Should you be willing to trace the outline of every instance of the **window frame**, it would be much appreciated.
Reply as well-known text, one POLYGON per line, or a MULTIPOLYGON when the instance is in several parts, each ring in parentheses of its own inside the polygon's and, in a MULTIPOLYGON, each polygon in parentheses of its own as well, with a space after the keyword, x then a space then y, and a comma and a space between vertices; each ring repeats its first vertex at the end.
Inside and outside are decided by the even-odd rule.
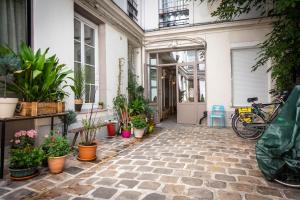
MULTIPOLYGON (((82 110, 87 109, 93 108, 92 107, 94 103, 94 108, 98 107, 97 106, 97 102, 99 102, 99 82, 100 84, 99 67, 99 26, 84 17, 77 13, 75 13, 74 17, 74 21, 76 20, 80 22, 80 47, 81 53, 80 58, 80 62, 76 61, 75 60, 75 55, 74 58, 73 63, 80 63, 81 67, 81 69, 84 69, 85 64, 86 66, 85 59, 85 44, 86 46, 84 39, 84 27, 85 25, 93 29, 94 31, 94 58, 95 78, 95 85, 94 83, 95 89, 95 97, 94 102, 86 102, 85 93, 84 91, 83 104, 82 110)), ((73 37, 74 44, 75 42, 76 41, 74 37, 73 37)), ((94 65, 86 64, 89 66, 93 66, 94 65)), ((75 28, 74 30, 74 36, 75 34, 75 28)), ((89 45, 87 45, 91 47, 93 46, 89 45)), ((75 44, 74 45, 74 49, 75 48, 75 44)), ((74 64, 74 68, 75 70, 75 66, 74 64)))

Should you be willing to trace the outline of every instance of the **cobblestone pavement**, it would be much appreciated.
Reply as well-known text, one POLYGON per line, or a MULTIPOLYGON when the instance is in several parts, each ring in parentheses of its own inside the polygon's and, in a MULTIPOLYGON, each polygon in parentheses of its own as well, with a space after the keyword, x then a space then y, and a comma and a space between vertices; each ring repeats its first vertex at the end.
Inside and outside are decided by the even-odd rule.
POLYGON ((94 162, 78 162, 75 157, 70 157, 65 171, 57 175, 50 175, 47 171, 43 171, 39 177, 23 182, 2 181, 0 189, 0 199, 56 199, 62 200, 66 199, 83 200, 93 199, 146 200, 165 200, 208 199, 220 199, 237 200, 242 199, 251 200, 286 199, 300 199, 300 190, 288 188, 266 181, 258 169, 255 157, 254 142, 250 142, 237 137, 230 129, 213 129, 201 127, 177 125, 173 123, 165 124, 163 129, 140 141, 133 139, 124 139, 118 138, 102 141, 98 150, 98 160, 94 162))

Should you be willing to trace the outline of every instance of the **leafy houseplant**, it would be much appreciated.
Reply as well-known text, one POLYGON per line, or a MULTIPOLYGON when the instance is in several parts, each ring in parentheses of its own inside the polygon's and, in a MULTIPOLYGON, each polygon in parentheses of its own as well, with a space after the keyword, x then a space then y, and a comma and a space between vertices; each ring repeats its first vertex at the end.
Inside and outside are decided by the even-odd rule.
POLYGON ((103 109, 104 107, 104 102, 100 102, 98 103, 99 109, 103 109))
POLYGON ((62 172, 65 164, 66 156, 70 153, 71 149, 71 148, 67 139, 57 134, 57 133, 52 132, 51 131, 50 136, 47 136, 42 146, 42 148, 44 151, 48 159, 48 164, 50 172, 56 174, 62 172))
POLYGON ((12 179, 22 180, 23 178, 26 179, 30 177, 33 177, 37 172, 37 167, 41 164, 43 159, 44 159, 44 152, 39 148, 33 146, 35 137, 37 135, 35 130, 31 130, 27 131, 20 131, 15 133, 14 138, 11 142, 11 149, 10 154, 9 169, 11 176, 12 179))
POLYGON ((130 127, 131 129, 130 124, 129 115, 128 102, 126 96, 125 96, 121 94, 117 96, 113 99, 114 108, 117 112, 120 122, 121 120, 122 132, 122 136, 126 138, 128 138, 131 136, 130 127))
MULTIPOLYGON (((14 72, 14 81, 9 85, 9 89, 18 94, 23 102, 61 102, 67 94, 64 89, 67 85, 66 79, 72 71, 65 69, 65 64, 59 64, 59 61, 55 54, 54 56, 47 57, 48 49, 42 53, 40 49, 35 53, 30 47, 23 43, 20 50, 19 56, 21 63, 21 68, 14 72)), ((29 115, 31 114, 20 112, 24 115, 29 115)), ((47 113, 39 113, 39 109, 37 112, 40 114, 49 114, 47 113)), ((29 104, 23 103, 24 107, 29 104)), ((52 113, 57 111, 52 109, 52 113)), ((47 104, 38 104, 42 106, 47 104)))
POLYGON ((70 86, 74 93, 75 99, 75 111, 80 112, 82 107, 83 102, 84 90, 85 85, 84 74, 84 70, 79 70, 74 73, 74 77, 73 82, 74 84, 70 86))
POLYGON ((4 46, 0 46, 0 75, 2 78, 1 82, 2 82, 4 86, 3 93, 3 98, 0 98, 0 117, 3 118, 7 117, 11 117, 15 114, 14 113, 18 100, 18 98, 7 98, 7 85, 8 81, 12 78, 12 74, 17 70, 20 68, 20 60, 16 54, 10 49, 4 46))
POLYGON ((136 138, 142 138, 146 127, 147 127, 147 123, 145 119, 146 118, 144 118, 140 116, 136 116, 132 118, 131 122, 134 128, 134 134, 136 138))
POLYGON ((81 141, 78 145, 78 158, 76 159, 83 161, 91 161, 96 159, 97 158, 96 153, 97 148, 96 137, 97 130, 103 126, 105 125, 100 121, 96 121, 96 119, 93 115, 93 105, 89 116, 82 120, 83 128, 83 130, 80 135, 81 139, 81 141))

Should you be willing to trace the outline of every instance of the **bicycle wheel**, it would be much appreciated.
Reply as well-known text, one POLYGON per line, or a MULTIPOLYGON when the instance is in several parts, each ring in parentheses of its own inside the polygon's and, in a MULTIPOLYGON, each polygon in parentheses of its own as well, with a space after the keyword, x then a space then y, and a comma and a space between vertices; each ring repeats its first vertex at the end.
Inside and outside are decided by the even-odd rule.
POLYGON ((236 114, 232 119, 232 125, 233 129, 238 136, 246 139, 250 139, 254 140, 260 137, 264 131, 265 125, 264 121, 259 115, 252 113, 251 113, 246 117, 251 118, 251 122, 250 123, 246 123, 241 116, 236 114))

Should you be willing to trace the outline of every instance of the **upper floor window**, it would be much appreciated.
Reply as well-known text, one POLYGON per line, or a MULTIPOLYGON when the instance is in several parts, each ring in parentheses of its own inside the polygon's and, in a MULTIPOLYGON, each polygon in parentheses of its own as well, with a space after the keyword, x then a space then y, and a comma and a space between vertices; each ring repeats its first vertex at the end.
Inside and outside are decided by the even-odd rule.
POLYGON ((160 6, 159 13, 159 26, 160 28, 165 27, 184 25, 189 23, 189 10, 187 5, 188 1, 184 0, 160 0, 159 2, 160 6))
POLYGON ((84 18, 76 14, 74 21, 74 73, 78 73, 82 71, 84 72, 85 80, 85 88, 84 103, 94 103, 98 101, 97 89, 99 84, 98 67, 97 63, 98 59, 97 55, 98 45, 97 46, 98 37, 97 35, 98 29, 97 25, 96 25, 84 18))
POLYGON ((137 17, 138 13, 136 0, 127 0, 127 4, 128 14, 129 17, 134 20, 137 21, 137 17))

